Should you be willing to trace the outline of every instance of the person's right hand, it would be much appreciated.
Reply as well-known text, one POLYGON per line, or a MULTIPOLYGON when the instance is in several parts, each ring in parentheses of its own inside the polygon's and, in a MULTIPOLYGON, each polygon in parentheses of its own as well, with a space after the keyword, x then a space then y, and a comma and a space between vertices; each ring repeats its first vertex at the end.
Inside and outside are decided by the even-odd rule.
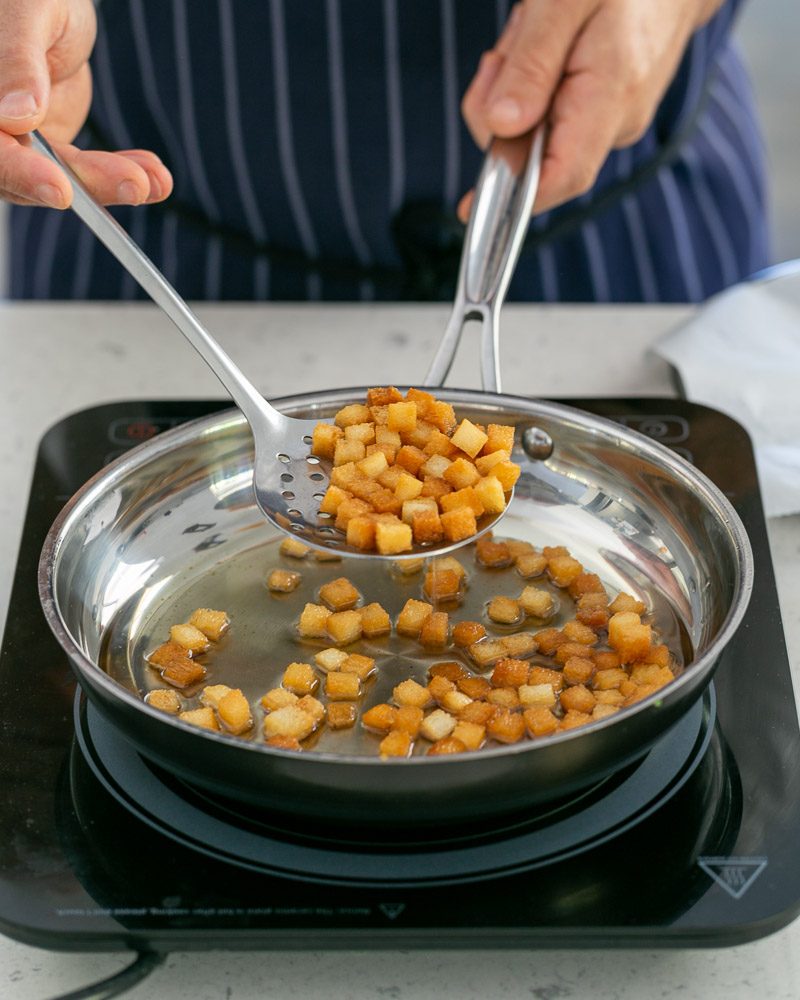
POLYGON ((24 135, 38 128, 99 201, 108 204, 139 204, 163 200, 172 192, 172 175, 155 154, 146 150, 106 151, 81 151, 70 144, 87 118, 93 85, 88 61, 97 32, 93 0, 0 0, 0 198, 19 204, 68 208, 73 193, 66 177, 56 165, 27 146, 24 135))

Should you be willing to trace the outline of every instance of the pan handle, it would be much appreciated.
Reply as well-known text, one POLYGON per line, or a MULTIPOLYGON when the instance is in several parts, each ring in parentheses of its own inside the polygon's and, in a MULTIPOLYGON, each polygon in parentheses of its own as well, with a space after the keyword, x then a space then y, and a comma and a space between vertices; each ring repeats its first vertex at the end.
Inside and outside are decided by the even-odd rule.
POLYGON ((541 124, 533 130, 513 139, 495 138, 491 141, 476 186, 462 253, 454 305, 444 333, 423 384, 432 387, 442 386, 451 367, 465 323, 472 318, 482 321, 481 349, 482 386, 485 391, 499 392, 501 388, 498 351, 499 313, 521 250, 539 183, 545 136, 545 126, 541 124))

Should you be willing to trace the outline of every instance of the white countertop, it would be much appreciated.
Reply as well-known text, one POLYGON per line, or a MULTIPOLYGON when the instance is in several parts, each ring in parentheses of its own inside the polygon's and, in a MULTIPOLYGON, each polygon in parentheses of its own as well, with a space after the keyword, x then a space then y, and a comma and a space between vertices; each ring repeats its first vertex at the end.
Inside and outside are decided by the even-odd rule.
MULTIPOLYGON (((216 952, 174 953, 150 978, 125 996, 166 1000, 253 998, 436 1000, 652 1000, 675 997, 708 1000, 796 1000, 800 995, 800 921, 754 944, 719 950, 525 951, 216 952)), ((137 398, 222 398, 219 384, 164 318, 151 306, 4 304, 0 306, 3 372, 0 424, 0 621, 4 621, 37 442, 46 429, 66 414, 100 402, 137 398)), ((392 382, 410 384, 421 380, 448 313, 444 306, 214 306, 197 309, 202 319, 267 397, 318 389, 392 382)), ((509 307, 505 310, 502 337, 504 391, 537 396, 666 396, 674 394, 666 365, 648 353, 649 344, 690 314, 684 307, 509 307)), ((62 954, 40 950, 0 937, 0 995, 6 1000, 39 1000, 112 974, 130 961, 130 954, 62 954)), ((769 531, 795 684, 800 680, 800 524, 799 516, 769 521, 769 531)), ((470 329, 448 383, 478 388, 477 333, 470 329)))

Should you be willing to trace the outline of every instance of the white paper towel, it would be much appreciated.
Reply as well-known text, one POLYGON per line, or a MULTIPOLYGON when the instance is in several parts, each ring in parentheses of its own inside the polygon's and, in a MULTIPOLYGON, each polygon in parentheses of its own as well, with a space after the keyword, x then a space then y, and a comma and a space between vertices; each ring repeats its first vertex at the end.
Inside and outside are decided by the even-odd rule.
POLYGON ((800 262, 774 269, 763 279, 734 286, 710 300, 693 319, 656 344, 654 350, 678 370, 688 400, 709 405, 732 416, 747 429, 753 441, 765 509, 768 516, 782 516, 800 512, 800 262))

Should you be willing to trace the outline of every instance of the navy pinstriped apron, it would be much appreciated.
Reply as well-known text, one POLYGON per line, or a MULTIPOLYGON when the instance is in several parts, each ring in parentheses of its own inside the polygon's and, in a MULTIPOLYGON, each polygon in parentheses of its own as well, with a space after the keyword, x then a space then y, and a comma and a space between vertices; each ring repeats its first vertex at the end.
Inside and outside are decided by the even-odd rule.
MULTIPOLYGON (((507 0, 102 0, 94 62, 95 100, 79 145, 154 149, 171 169, 177 184, 167 204, 114 212, 187 299, 261 300, 444 299, 451 297, 462 232, 453 211, 460 196, 473 184, 481 159, 460 119, 459 102, 483 51, 492 45, 508 14, 507 0)), ((762 145, 745 72, 729 37, 739 0, 728 0, 712 22, 695 35, 649 132, 632 147, 611 154, 591 194, 535 219, 509 296, 524 301, 699 301, 769 263, 762 145)), ((11 296, 17 298, 135 298, 143 294, 73 215, 44 209, 12 209, 11 296)))

